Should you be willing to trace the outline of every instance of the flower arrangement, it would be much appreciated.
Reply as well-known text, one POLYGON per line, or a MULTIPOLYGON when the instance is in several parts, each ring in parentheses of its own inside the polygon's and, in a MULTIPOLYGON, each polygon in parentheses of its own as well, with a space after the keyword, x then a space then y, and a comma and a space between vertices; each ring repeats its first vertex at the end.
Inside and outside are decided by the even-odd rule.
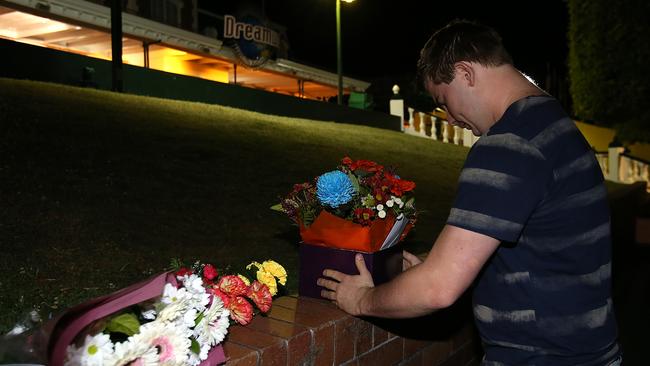
POLYGON ((67 347, 64 365, 193 365, 206 364, 210 351, 224 340, 231 320, 243 325, 248 324, 256 311, 266 313, 271 309, 272 296, 278 293, 278 286, 286 283, 287 275, 285 269, 275 261, 253 262, 246 269, 254 272, 254 277, 237 273, 221 275, 213 265, 196 262, 190 266, 185 266, 176 259, 172 264, 174 271, 168 276, 161 295, 128 307, 92 323, 81 333, 77 335, 75 342, 67 347))
MULTIPOLYGON (((313 183, 308 182, 294 185, 290 193, 271 209, 283 212, 301 228, 301 235, 305 242, 315 241, 330 246, 338 246, 331 241, 350 240, 350 236, 346 234, 336 238, 323 238, 319 233, 315 239, 311 234, 315 231, 331 233, 335 230, 342 234, 346 233, 344 228, 352 224, 362 226, 368 233, 364 236, 376 236, 371 241, 376 242, 386 237, 396 220, 407 220, 409 228, 415 224, 417 214, 413 192, 415 186, 414 182, 400 178, 393 169, 389 169, 373 161, 365 160, 353 160, 349 157, 344 157, 338 167, 315 178, 313 183), (348 221, 348 223, 343 222, 336 219, 348 221)), ((378 249, 376 243, 358 245, 348 249, 371 251, 378 249)), ((350 227, 352 231, 359 232, 360 228, 350 227)))
POLYGON ((390 214, 396 216, 403 215, 413 223, 416 218, 416 212, 414 204, 415 199, 412 194, 415 187, 415 182, 402 179, 392 170, 385 168, 381 165, 369 160, 360 160, 354 161, 348 157, 344 157, 337 169, 323 174, 316 178, 314 183, 304 183, 294 185, 293 189, 280 203, 272 208, 287 214, 292 221, 299 225, 310 226, 321 211, 325 210, 341 218, 366 226, 370 225, 374 220, 384 219, 390 214))

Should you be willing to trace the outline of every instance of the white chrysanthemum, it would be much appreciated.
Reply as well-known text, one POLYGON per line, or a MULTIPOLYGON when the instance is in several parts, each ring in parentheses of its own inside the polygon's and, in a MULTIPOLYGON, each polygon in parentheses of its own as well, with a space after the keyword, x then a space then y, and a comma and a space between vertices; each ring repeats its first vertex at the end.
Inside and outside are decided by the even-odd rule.
POLYGON ((112 365, 117 366, 124 366, 137 364, 143 366, 155 366, 159 365, 159 356, 156 348, 142 342, 134 341, 132 336, 125 342, 115 344, 115 359, 112 365))
POLYGON ((142 312, 142 317, 145 319, 150 320, 154 320, 156 317, 157 313, 155 309, 150 309, 142 312))
POLYGON ((378 217, 382 218, 382 219, 386 217, 387 214, 386 211, 384 211, 382 210, 378 212, 378 217))
POLYGON ((211 347, 222 342, 227 332, 229 324, 229 310, 224 309, 222 300, 215 296, 209 309, 203 313, 203 317, 199 323, 194 329, 194 334, 197 341, 202 347, 205 346, 211 347))
POLYGON ((187 364, 193 366, 199 365, 200 363, 208 358, 208 353, 211 347, 209 346, 201 346, 200 344, 200 352, 201 353, 197 354, 191 351, 189 353, 187 364))
POLYGON ((384 205, 382 204, 378 204, 376 207, 377 211, 383 211, 384 209, 384 205))
POLYGON ((177 289, 176 287, 170 284, 165 284, 164 291, 160 302, 165 306, 159 310, 159 314, 158 319, 162 321, 173 321, 181 315, 186 313, 189 309, 193 308, 195 300, 193 299, 193 295, 184 288, 177 289))
POLYGON ((164 287, 163 295, 160 301, 164 304, 172 304, 176 302, 182 301, 184 299, 191 299, 192 295, 188 291, 187 289, 183 288, 177 288, 170 284, 166 284, 164 287))
POLYGON ((187 292, 192 296, 192 301, 191 305, 199 311, 203 311, 209 302, 210 295, 206 293, 201 277, 194 274, 190 275, 186 275, 181 278, 183 285, 187 290, 187 292))
POLYGON ((391 199, 386 201, 386 206, 390 208, 393 207, 395 202, 391 199))
POLYGON ((402 200, 398 197, 395 197, 394 199, 395 203, 400 207, 398 208, 402 208, 404 204, 402 200))
POLYGON ((184 320, 183 315, 190 309, 192 309, 191 302, 191 298, 183 298, 167 305, 159 311, 158 320, 163 321, 173 321, 179 318, 184 320))
POLYGON ((188 309, 184 314, 183 312, 182 320, 182 324, 187 327, 191 328, 195 326, 195 321, 198 315, 198 311, 194 308, 190 308, 192 309, 188 309))
MULTIPOLYGON (((190 354, 188 360, 188 365, 193 366, 199 365, 202 361, 199 354, 193 353, 195 352, 190 352, 190 354)), ((203 348, 204 347, 200 348, 203 349, 203 348)), ((205 347, 206 349, 208 348, 206 347, 205 347)), ((206 354, 207 356, 207 351, 206 354)))
POLYGON ((181 280, 184 286, 190 293, 195 294, 201 294, 205 292, 203 285, 203 282, 201 278, 195 274, 190 274, 192 275, 187 275, 183 276, 181 280))
POLYGON ((158 361, 160 365, 173 366, 182 366, 186 365, 190 351, 191 342, 189 338, 191 334, 189 328, 170 323, 158 321, 154 321, 141 326, 139 333, 131 337, 131 342, 135 342, 147 345, 157 350, 158 361))
POLYGON ((91 366, 95 365, 99 366, 106 365, 111 365, 114 361, 113 343, 111 341, 109 335, 101 333, 94 336, 87 335, 82 346, 77 348, 73 345, 68 346, 67 351, 67 358, 65 365, 77 366, 78 365, 87 365, 91 366))

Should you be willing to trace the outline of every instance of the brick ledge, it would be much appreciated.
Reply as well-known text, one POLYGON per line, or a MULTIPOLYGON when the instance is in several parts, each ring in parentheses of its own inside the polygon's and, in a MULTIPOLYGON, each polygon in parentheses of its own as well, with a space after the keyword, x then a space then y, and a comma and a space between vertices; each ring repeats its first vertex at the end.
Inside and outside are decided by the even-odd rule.
POLYGON ((471 313, 463 310, 462 305, 425 317, 409 320, 364 319, 353 317, 341 311, 329 302, 305 297, 286 296, 275 299, 271 311, 265 316, 258 314, 248 326, 231 326, 224 345, 228 366, 261 365, 358 365, 427 365, 460 366, 479 365, 481 356, 480 346, 471 319, 471 313))

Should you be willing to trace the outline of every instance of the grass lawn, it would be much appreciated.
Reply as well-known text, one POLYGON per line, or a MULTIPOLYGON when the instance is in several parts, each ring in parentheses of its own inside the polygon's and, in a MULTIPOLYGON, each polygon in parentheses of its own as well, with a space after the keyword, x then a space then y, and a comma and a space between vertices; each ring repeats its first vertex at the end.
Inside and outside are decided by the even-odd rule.
POLYGON ((407 248, 418 253, 428 250, 447 217, 459 172, 468 149, 375 128, 266 115, 220 106, 143 97, 36 82, 0 79, 0 333, 4 332, 34 306, 46 314, 136 282, 166 268, 172 258, 210 261, 221 267, 231 265, 236 269, 253 260, 275 259, 286 266, 290 274, 288 292, 296 292, 298 230, 286 216, 268 209, 296 183, 304 182, 335 168, 343 156, 375 160, 387 166, 395 166, 402 177, 416 181, 416 204, 422 212, 415 230, 408 237, 407 248))
MULTIPOLYGON (((406 240, 406 248, 417 253, 427 251, 445 222, 455 191, 456 181, 468 149, 381 129, 343 124, 265 115, 221 106, 134 96, 52 84, 0 78, 0 295, 0 334, 4 333, 34 307, 47 316, 89 298, 112 292, 167 268, 171 258, 209 261, 220 267, 240 268, 252 260, 276 259, 289 270, 288 293, 296 293, 298 229, 284 215, 268 209, 296 183, 307 181, 335 167, 346 154, 355 159, 370 159, 396 168, 402 177, 416 181, 416 205, 421 211, 417 225, 406 240)), ((609 192, 624 192, 626 185, 608 184, 609 192)))

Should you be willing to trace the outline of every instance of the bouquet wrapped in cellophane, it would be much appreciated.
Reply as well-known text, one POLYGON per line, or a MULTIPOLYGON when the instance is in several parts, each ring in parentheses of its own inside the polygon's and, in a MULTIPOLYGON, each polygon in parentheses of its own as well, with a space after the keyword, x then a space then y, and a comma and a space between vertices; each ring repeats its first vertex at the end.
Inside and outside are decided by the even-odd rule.
MULTIPOLYGON (((28 329, 14 330, 15 336, 5 336, 6 341, 15 343, 20 340, 25 351, 4 350, 4 354, 20 354, 50 365, 199 365, 204 366, 221 364, 227 361, 221 345, 227 334, 231 319, 242 326, 248 324, 256 312, 266 313, 271 309, 272 298, 286 282, 287 274, 283 267, 271 260, 260 263, 254 261, 245 268, 253 275, 247 276, 238 273, 220 274, 213 265, 196 262, 188 267, 175 260, 172 271, 166 272, 106 296, 96 298, 67 310, 41 327, 25 332, 22 338, 19 333, 28 329)), ((3 350, 0 346, 0 361, 3 361, 3 350)))
POLYGON ((285 213, 299 226, 301 237, 304 243, 371 253, 393 246, 403 239, 415 223, 417 214, 414 203, 413 191, 416 183, 400 178, 395 171, 372 161, 366 160, 353 161, 350 157, 344 157, 337 169, 320 175, 311 183, 295 184, 292 190, 281 202, 271 208, 285 213))

